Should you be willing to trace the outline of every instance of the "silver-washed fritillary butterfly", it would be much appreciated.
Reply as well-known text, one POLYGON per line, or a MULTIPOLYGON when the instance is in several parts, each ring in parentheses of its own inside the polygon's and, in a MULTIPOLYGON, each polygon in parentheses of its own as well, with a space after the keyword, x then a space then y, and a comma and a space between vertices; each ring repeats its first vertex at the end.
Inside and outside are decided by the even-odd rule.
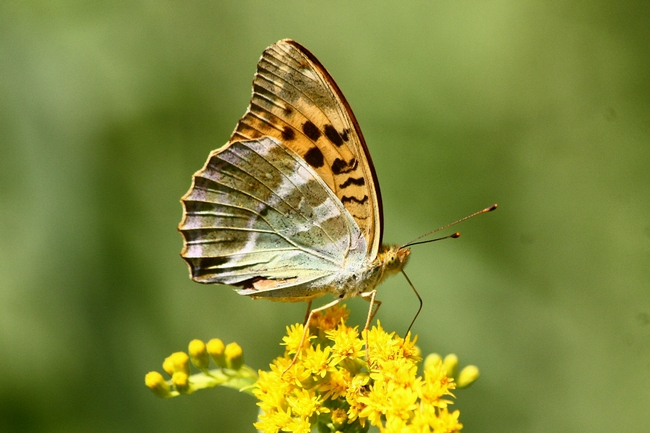
POLYGON ((212 152, 203 168, 195 174, 191 189, 182 199, 185 214, 179 228, 184 238, 183 257, 189 265, 192 280, 202 283, 220 283, 238 286, 238 293, 256 298, 293 302, 308 301, 328 293, 334 294, 336 300, 312 312, 327 308, 349 297, 360 296, 374 303, 377 285, 388 276, 403 269, 411 252, 407 246, 382 245, 382 205, 377 177, 360 128, 350 107, 334 80, 312 53, 293 40, 281 40, 265 50, 257 66, 250 105, 226 145, 212 152))

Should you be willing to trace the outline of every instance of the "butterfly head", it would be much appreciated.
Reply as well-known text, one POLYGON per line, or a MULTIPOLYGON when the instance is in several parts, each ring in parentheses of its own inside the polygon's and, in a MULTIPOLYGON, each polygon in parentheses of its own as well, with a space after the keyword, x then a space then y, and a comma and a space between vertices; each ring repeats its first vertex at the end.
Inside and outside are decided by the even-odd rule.
POLYGON ((407 263, 410 253, 410 248, 396 245, 389 246, 383 246, 378 256, 383 266, 383 272, 384 276, 392 275, 402 270, 407 263))

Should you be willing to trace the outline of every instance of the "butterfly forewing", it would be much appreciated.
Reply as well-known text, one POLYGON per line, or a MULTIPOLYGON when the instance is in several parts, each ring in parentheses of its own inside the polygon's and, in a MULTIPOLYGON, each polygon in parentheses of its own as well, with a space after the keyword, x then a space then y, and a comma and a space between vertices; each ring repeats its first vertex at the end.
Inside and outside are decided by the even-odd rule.
POLYGON ((307 163, 295 153, 274 139, 266 137, 258 140, 233 142, 213 152, 202 170, 195 174, 192 189, 183 197, 184 217, 179 228, 185 239, 182 255, 190 266, 193 279, 206 283, 220 283, 244 286, 240 293, 254 296, 296 301, 321 295, 327 291, 329 281, 345 267, 359 265, 365 258, 367 249, 365 240, 340 201, 307 163))
POLYGON ((355 220, 366 241, 368 258, 374 259, 381 242, 382 216, 380 193, 373 166, 362 135, 353 113, 343 95, 327 71, 309 51, 294 41, 284 39, 266 49, 258 64, 253 84, 253 93, 250 106, 231 137, 230 142, 254 139, 265 136, 273 137, 292 150, 313 168, 355 220))

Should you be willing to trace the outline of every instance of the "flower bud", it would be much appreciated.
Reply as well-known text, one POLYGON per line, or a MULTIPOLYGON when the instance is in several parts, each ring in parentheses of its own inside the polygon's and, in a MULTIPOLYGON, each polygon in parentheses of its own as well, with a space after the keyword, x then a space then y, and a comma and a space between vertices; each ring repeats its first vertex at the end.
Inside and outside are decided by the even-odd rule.
POLYGON ((457 355, 453 354, 448 354, 444 359, 443 364, 446 371, 446 375, 449 377, 453 377, 456 375, 458 366, 458 359, 457 355))
POLYGON ((210 340, 207 345, 207 351, 210 355, 214 361, 219 367, 224 368, 226 367, 225 346, 222 340, 216 338, 210 340))
POLYGON ((164 379, 162 375, 159 372, 153 371, 148 373, 145 377, 145 383, 148 388, 150 388, 153 393, 159 397, 164 398, 170 396, 170 386, 164 379))
POLYGON ((226 363, 227 367, 234 370, 238 370, 242 367, 244 363, 243 352, 242 348, 236 343, 229 343, 225 348, 225 355, 226 363))
POLYGON ((480 374, 478 367, 473 365, 469 365, 462 369, 457 380, 457 384, 459 388, 465 388, 469 386, 473 383, 479 378, 480 374))
POLYGON ((172 376, 172 382, 179 393, 183 394, 188 393, 189 389, 189 377, 186 373, 181 371, 176 371, 172 376))
POLYGON ((192 362, 197 368, 204 370, 208 368, 209 364, 209 358, 206 346, 204 342, 200 340, 197 339, 190 341, 188 349, 189 355, 192 362))
POLYGON ((442 359, 440 355, 436 353, 431 353, 425 358, 424 363, 424 370, 427 370, 433 367, 437 367, 439 365, 438 364, 442 363, 442 359))
POLYGON ((163 369, 169 374, 173 376, 173 374, 180 371, 186 373, 186 375, 190 375, 189 359, 188 355, 183 352, 176 352, 171 355, 164 360, 163 365, 163 369))

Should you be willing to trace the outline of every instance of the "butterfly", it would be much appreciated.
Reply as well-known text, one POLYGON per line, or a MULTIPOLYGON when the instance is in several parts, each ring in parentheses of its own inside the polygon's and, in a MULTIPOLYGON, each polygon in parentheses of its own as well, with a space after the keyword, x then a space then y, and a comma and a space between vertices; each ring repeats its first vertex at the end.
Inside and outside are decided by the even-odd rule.
POLYGON ((347 101, 332 77, 312 53, 294 40, 284 39, 265 49, 257 65, 250 105, 226 144, 211 153, 204 167, 195 173, 190 191, 181 198, 185 214, 178 228, 185 240, 181 255, 188 264, 192 280, 201 283, 219 283, 237 286, 239 294, 254 298, 288 302, 307 301, 309 314, 306 325, 314 312, 328 308, 347 298, 361 297, 371 302, 366 327, 381 303, 375 300, 377 285, 388 276, 403 270, 411 253, 409 246, 386 245, 382 243, 383 218, 380 189, 373 163, 358 123, 347 101), (334 295, 336 300, 311 311, 311 301, 328 293, 334 295))

